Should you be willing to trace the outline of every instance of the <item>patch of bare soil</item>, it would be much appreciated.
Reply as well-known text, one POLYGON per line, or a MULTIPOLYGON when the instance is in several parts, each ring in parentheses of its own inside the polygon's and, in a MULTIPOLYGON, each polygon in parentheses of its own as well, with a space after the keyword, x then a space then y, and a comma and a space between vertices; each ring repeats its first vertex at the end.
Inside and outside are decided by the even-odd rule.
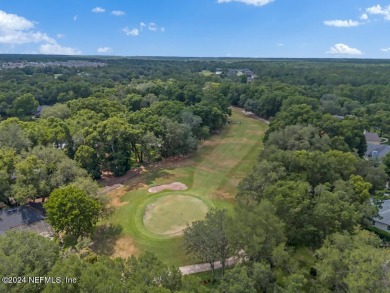
POLYGON ((182 190, 186 190, 187 188, 188 187, 184 184, 180 182, 173 182, 173 183, 161 185, 155 186, 148 189, 149 192, 152 193, 156 193, 165 190, 171 190, 175 191, 182 190))
POLYGON ((124 236, 120 238, 115 241, 112 257, 128 258, 129 257, 134 255, 138 255, 138 250, 134 244, 133 239, 129 236, 124 236))
POLYGON ((154 163, 136 168, 129 171, 124 175, 119 177, 115 177, 109 172, 103 172, 102 177, 99 182, 106 186, 101 189, 101 192, 109 195, 110 199, 110 206, 115 207, 121 207, 129 202, 122 202, 120 198, 130 191, 134 189, 138 189, 143 188, 147 189, 148 187, 145 183, 145 176, 147 173, 162 170, 168 168, 172 168, 189 165, 191 161, 188 156, 180 156, 178 157, 169 158, 163 161, 154 163))
POLYGON ((189 160, 190 156, 176 156, 178 157, 167 158, 162 161, 140 166, 129 171, 125 175, 117 177, 113 176, 111 172, 106 171, 102 172, 102 178, 98 181, 105 186, 111 186, 120 184, 124 185, 124 184, 128 185, 128 181, 141 175, 151 172, 169 168, 174 168, 189 165, 193 162, 189 160))
POLYGON ((122 185, 129 180, 146 172, 147 170, 145 166, 141 166, 141 167, 133 169, 127 172, 125 175, 117 177, 113 176, 112 172, 108 172, 106 171, 102 172, 102 178, 98 181, 106 186, 122 185))
POLYGON ((235 200, 235 196, 226 191, 220 190, 216 190, 218 191, 214 191, 211 195, 211 198, 214 199, 220 200, 231 201, 233 202, 235 200))
POLYGON ((115 185, 107 186, 101 189, 101 192, 104 193, 108 193, 112 191, 123 187, 123 184, 113 184, 115 185))
POLYGON ((113 207, 120 207, 127 204, 129 202, 122 202, 121 199, 127 192, 126 188, 123 186, 118 189, 116 189, 108 193, 108 194, 110 198, 110 203, 109 205, 113 207))

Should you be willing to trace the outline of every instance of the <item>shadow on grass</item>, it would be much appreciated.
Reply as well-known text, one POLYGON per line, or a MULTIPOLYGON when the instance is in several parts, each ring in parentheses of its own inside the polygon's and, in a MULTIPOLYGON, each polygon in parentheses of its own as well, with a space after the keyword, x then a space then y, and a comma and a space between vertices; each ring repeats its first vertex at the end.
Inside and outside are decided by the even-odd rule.
POLYGON ((121 237, 123 229, 120 225, 114 224, 105 224, 97 227, 92 238, 93 244, 91 248, 95 253, 100 254, 105 254, 103 255, 111 256, 114 252, 116 241, 121 237))

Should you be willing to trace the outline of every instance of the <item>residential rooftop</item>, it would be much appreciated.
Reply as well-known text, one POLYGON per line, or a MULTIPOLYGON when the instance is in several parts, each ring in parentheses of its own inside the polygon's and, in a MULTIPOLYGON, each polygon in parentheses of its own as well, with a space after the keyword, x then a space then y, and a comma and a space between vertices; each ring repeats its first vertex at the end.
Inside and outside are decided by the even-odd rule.
POLYGON ((380 142, 381 140, 381 139, 377 133, 370 132, 366 132, 365 135, 366 141, 376 141, 380 142))
POLYGON ((384 158, 389 152, 390 154, 390 145, 381 144, 383 145, 381 145, 369 143, 367 145, 366 157, 368 157, 380 159, 384 158))
POLYGON ((39 234, 51 236, 49 235, 52 234, 52 229, 49 224, 44 221, 45 217, 44 211, 41 204, 36 204, 32 203, 27 205, 17 207, 9 209, 4 209, 0 210, 0 235, 12 229, 19 230, 31 231, 39 234))
POLYGON ((376 216, 375 221, 388 225, 390 225, 390 200, 384 200, 382 204, 382 208, 379 211, 379 217, 377 217, 376 216))

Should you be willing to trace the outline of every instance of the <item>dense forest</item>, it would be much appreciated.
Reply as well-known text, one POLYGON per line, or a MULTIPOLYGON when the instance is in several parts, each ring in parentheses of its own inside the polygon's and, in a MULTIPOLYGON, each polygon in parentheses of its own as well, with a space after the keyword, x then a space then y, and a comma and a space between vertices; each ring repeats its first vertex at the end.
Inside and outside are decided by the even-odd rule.
MULTIPOLYGON (((2 290, 12 292, 129 292, 290 292, 388 292, 390 285, 390 252, 388 248, 389 235, 382 231, 379 236, 369 231, 382 201, 388 198, 387 184, 390 174, 390 154, 381 160, 366 160, 367 147, 364 131, 375 132, 383 138, 390 138, 390 62, 382 60, 289 60, 162 58, 73 58, 69 60, 87 60, 106 64, 98 67, 33 66, 0 70, 0 200, 4 206, 20 205, 37 198, 50 198, 45 205, 48 212, 48 219, 57 233, 73 236, 72 244, 48 240, 38 235, 9 232, 0 237, 0 271, 7 276, 48 276, 67 275, 78 279, 77 284, 50 285, 38 284, 2 284, 2 290), (228 257, 235 255, 242 261, 231 269, 222 268, 222 275, 212 288, 202 285, 197 277, 182 276, 176 268, 166 266, 151 254, 147 253, 138 258, 112 259, 97 255, 89 249, 88 240, 96 223, 110 213, 96 181, 104 175, 121 176, 134 167, 192 153, 201 142, 218 133, 229 123, 230 105, 239 107, 271 122, 264 139, 265 148, 252 172, 240 182, 234 212, 210 210, 205 220, 192 223, 184 232, 183 243, 189 253, 211 264, 219 259, 224 265, 228 257), (256 76, 253 81, 241 76, 228 74, 229 69, 249 68, 256 76), (69 216, 73 209, 82 209, 84 220, 76 225, 69 216), (222 74, 214 74, 217 68, 222 69, 222 74)), ((8 55, 0 57, 0 63, 66 61, 68 57, 8 55)))

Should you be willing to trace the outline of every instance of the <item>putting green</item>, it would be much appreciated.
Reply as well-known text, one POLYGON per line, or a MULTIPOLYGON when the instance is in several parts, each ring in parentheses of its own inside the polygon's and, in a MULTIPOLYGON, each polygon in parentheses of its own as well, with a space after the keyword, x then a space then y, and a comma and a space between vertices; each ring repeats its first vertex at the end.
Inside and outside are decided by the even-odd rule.
POLYGON ((143 221, 146 228, 154 234, 168 236, 176 236, 181 235, 182 231, 185 229, 187 224, 195 221, 204 219, 205 216, 208 210, 207 205, 201 200, 193 196, 177 195, 167 195, 157 199, 157 200, 145 207, 145 209, 143 221))

